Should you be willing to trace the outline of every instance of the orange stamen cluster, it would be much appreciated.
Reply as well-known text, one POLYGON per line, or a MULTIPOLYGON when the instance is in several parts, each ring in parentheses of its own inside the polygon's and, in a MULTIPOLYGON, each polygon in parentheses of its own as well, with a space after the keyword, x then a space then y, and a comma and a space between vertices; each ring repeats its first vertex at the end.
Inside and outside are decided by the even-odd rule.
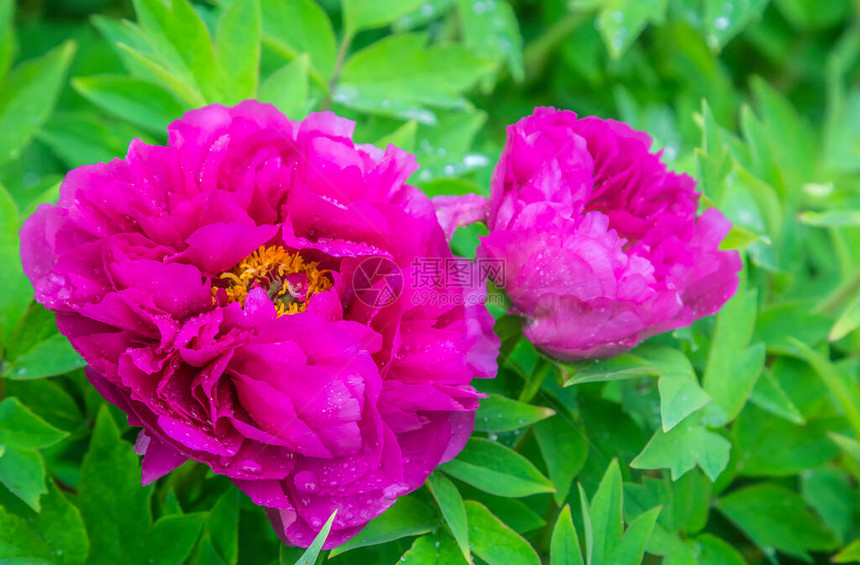
POLYGON ((333 284, 329 270, 319 270, 319 263, 305 261, 298 252, 289 252, 280 246, 261 246, 231 270, 220 275, 228 286, 213 285, 212 290, 213 304, 219 304, 219 292, 225 291, 228 303, 239 302, 243 307, 249 291, 258 286, 266 291, 276 306, 278 316, 305 311, 312 295, 329 290, 333 284), (290 275, 306 275, 306 282, 301 276, 301 289, 290 275))

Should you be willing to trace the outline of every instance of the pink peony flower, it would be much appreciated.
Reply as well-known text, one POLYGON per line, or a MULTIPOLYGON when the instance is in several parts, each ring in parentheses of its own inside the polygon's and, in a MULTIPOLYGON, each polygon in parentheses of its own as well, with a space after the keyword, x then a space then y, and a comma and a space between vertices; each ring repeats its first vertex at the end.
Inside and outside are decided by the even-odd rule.
MULTIPOLYGON (((478 301, 450 300, 447 306, 412 300, 415 290, 405 284, 400 299, 381 307, 355 294, 354 277, 361 277, 362 293, 385 287, 387 278, 361 269, 365 259, 393 262, 407 280, 414 258, 452 256, 429 199, 405 181, 416 167, 414 157, 390 145, 386 151, 351 141, 353 123, 329 113, 311 115, 301 123, 290 121, 273 107, 250 101, 231 108, 214 105, 189 113, 171 125, 166 148, 133 141, 125 159, 71 170, 62 187, 58 205, 42 205, 22 229, 22 258, 38 301, 56 313, 59 328, 88 363, 88 379, 106 398, 127 413, 130 424, 143 427, 136 448, 143 458, 143 483, 152 482, 190 457, 227 476, 268 512, 279 535, 288 542, 306 547, 335 508, 338 512, 327 547, 342 543, 401 496, 419 487, 437 464, 453 458, 472 431, 478 395, 469 384, 473 377, 494 377, 498 344, 489 314, 478 301)), ((475 294, 480 290, 447 288, 446 293, 475 294)))
MULTIPOLYGON (((505 287, 516 313, 525 317, 524 334, 536 345, 557 358, 572 360, 612 356, 631 348, 649 336, 686 325, 703 316, 715 313, 736 292, 741 261, 737 252, 717 250, 731 225, 717 209, 709 209, 697 218, 698 196, 693 178, 667 171, 658 154, 649 151, 652 139, 622 123, 590 117, 581 120, 572 112, 541 108, 508 129, 508 140, 493 176, 488 214, 489 235, 483 238, 477 256, 505 261, 505 287)), ((449 202, 439 213, 443 225, 456 221, 449 202)), ((467 202, 470 210, 478 208, 474 202, 467 202)))

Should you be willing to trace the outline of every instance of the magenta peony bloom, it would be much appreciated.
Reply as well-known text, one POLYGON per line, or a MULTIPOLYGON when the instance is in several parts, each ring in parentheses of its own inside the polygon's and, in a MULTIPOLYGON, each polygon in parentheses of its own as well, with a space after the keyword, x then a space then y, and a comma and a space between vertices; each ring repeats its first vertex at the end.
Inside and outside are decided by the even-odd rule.
MULTIPOLYGON (((717 209, 709 209, 697 218, 698 196, 693 178, 667 171, 658 154, 649 151, 652 139, 622 123, 590 117, 581 120, 572 112, 541 108, 508 129, 508 140, 493 176, 488 215, 489 236, 483 237, 478 256, 505 260, 505 287, 516 313, 525 317, 524 334, 537 346, 556 357, 567 360, 612 356, 631 348, 649 336, 686 325, 703 316, 715 313, 736 291, 741 263, 738 252, 717 250, 731 225, 717 209)), ((457 221, 449 203, 439 211, 443 224, 457 221)), ((477 204, 468 201, 468 209, 474 211, 477 204)))
MULTIPOLYGON (((416 168, 414 157, 390 145, 386 151, 351 141, 353 123, 329 113, 311 115, 301 123, 290 121, 273 107, 250 101, 231 108, 214 105, 189 113, 170 126, 167 147, 132 142, 126 159, 71 170, 62 187, 58 205, 42 205, 22 230, 22 257, 38 301, 56 313, 59 328, 88 363, 88 379, 106 398, 127 413, 130 424, 143 427, 136 448, 143 458, 143 483, 152 482, 190 457, 227 476, 268 512, 279 535, 288 542, 306 547, 335 508, 338 512, 327 547, 342 543, 401 496, 419 487, 435 466, 454 457, 471 434, 478 395, 469 384, 473 377, 494 377, 498 344, 488 312, 476 301, 449 301, 447 306, 412 300, 415 290, 405 284, 400 299, 380 307, 367 300, 369 290, 384 288, 387 280, 361 269, 368 257, 395 263, 407 280, 414 258, 452 256, 429 199, 404 181, 416 168), (354 292, 356 277, 361 278, 364 300, 354 292)), ((476 288, 442 289, 474 298, 476 288)))

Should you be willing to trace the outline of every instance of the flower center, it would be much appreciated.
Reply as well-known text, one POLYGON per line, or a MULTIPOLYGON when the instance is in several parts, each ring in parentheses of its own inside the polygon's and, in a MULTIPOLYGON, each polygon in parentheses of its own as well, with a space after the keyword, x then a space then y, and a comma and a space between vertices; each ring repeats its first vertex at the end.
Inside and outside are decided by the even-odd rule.
POLYGON ((304 311, 313 295, 329 290, 333 283, 329 270, 320 270, 318 263, 305 261, 298 252, 289 252, 280 246, 262 246, 244 259, 233 269, 220 275, 219 280, 212 286, 212 296, 213 304, 223 306, 232 302, 239 302, 243 308, 248 292, 257 287, 264 289, 277 308, 277 315, 292 314, 304 311))

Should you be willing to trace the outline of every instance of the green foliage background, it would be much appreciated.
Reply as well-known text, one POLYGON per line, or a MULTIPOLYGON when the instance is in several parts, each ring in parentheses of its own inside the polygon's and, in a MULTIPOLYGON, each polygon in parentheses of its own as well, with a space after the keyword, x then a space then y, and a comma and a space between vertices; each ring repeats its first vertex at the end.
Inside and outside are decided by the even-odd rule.
MULTIPOLYGON (((139 487, 140 463, 131 446, 137 432, 85 382, 81 360, 57 332, 52 315, 31 302, 32 290, 21 272, 16 232, 37 204, 56 199, 59 180, 70 168, 123 155, 132 138, 162 144, 166 125, 186 110, 211 102, 234 103, 253 96, 275 104, 294 119, 324 107, 356 120, 359 141, 396 144, 416 153, 422 168, 412 180, 430 195, 487 192, 491 170, 504 142, 504 127, 544 104, 621 120, 652 133, 670 167, 696 175, 706 206, 719 206, 736 224, 724 246, 742 250, 745 266, 741 290, 720 314, 649 342, 618 359, 577 366, 554 363, 521 339, 515 321, 496 311, 503 348, 498 379, 477 384, 489 395, 478 414, 477 430, 464 452, 345 545, 327 554, 331 563, 440 563, 632 565, 646 563, 722 565, 860 561, 860 10, 860 2, 846 0, 341 0, 235 0, 189 4, 186 0, 0 0, 0 506, 0 564, 110 564, 114 563, 219 565, 293 563, 303 551, 280 546, 262 510, 202 465, 188 463, 148 488, 139 487)), ((463 255, 473 254, 480 228, 458 231, 453 247, 463 255)), ((307 564, 323 558, 316 547, 300 558, 307 564)))

